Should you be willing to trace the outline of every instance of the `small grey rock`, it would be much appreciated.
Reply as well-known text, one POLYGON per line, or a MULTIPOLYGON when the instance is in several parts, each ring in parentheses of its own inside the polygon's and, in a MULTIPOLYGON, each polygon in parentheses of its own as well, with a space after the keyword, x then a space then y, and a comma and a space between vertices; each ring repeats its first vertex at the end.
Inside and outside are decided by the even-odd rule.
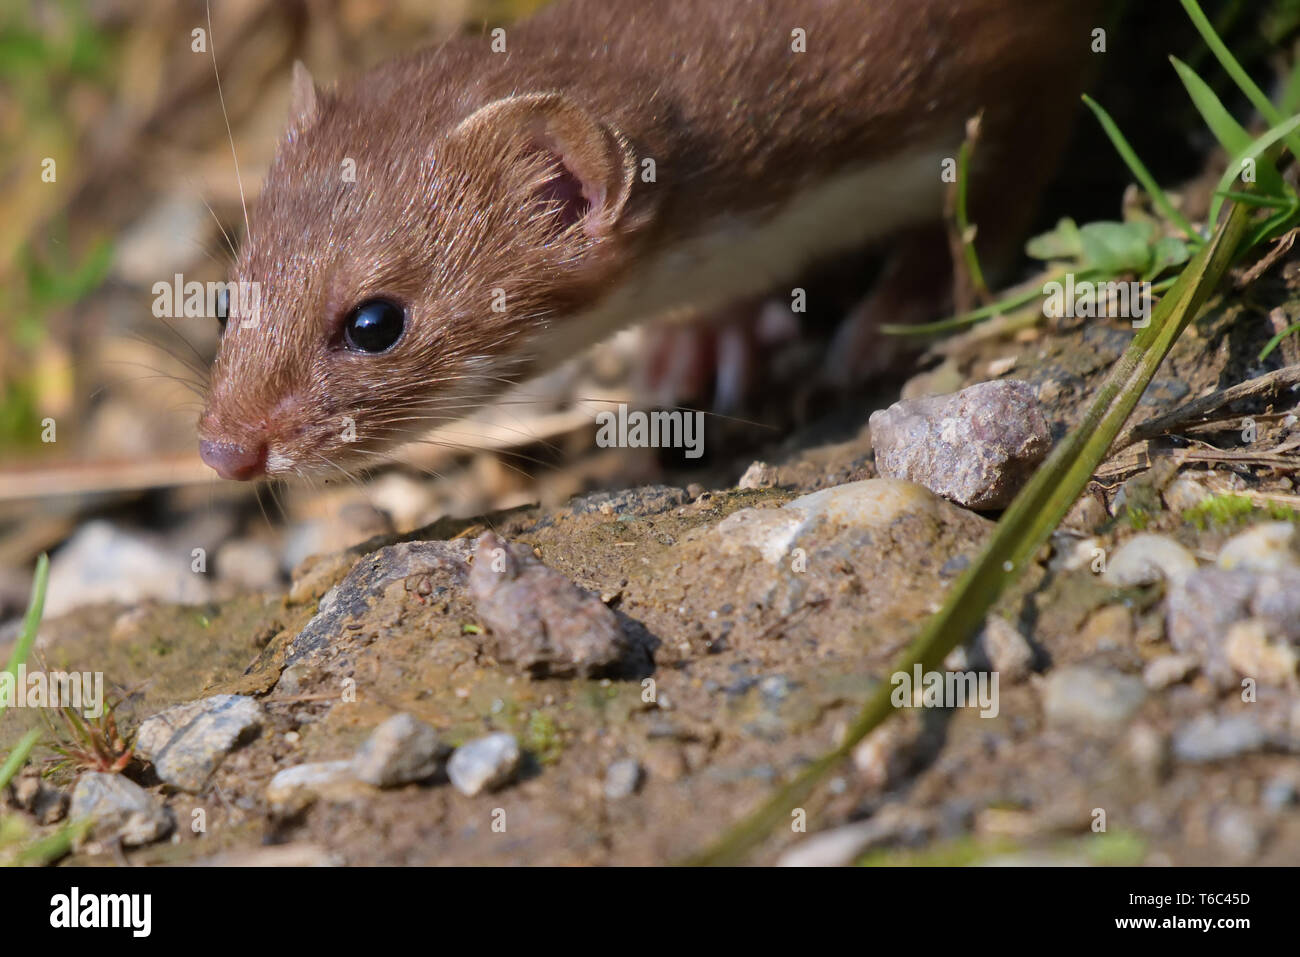
POLYGON ((429 576, 435 588, 460 588, 466 581, 469 543, 464 540, 451 541, 405 542, 379 549, 356 563, 343 580, 320 599, 317 613, 291 641, 286 652, 286 665, 290 666, 313 658, 339 643, 349 634, 347 624, 365 620, 375 600, 390 586, 417 575, 429 576))
POLYGON ((754 489, 771 488, 775 486, 777 481, 777 470, 767 463, 759 461, 753 461, 748 467, 737 482, 737 488, 742 489, 754 489))
POLYGON ((1214 841, 1227 856, 1238 862, 1245 863, 1258 857, 1262 844, 1263 835, 1250 812, 1244 808, 1226 807, 1217 810, 1213 817, 1212 834, 1214 841))
POLYGON ((908 514, 936 516, 957 514, 968 515, 915 483, 892 479, 867 479, 829 487, 801 496, 776 509, 747 508, 736 511, 715 526, 713 533, 726 551, 754 547, 772 564, 787 562, 792 549, 817 535, 817 543, 846 529, 864 530, 884 528, 908 514))
POLYGON ((602 513, 621 516, 625 515, 644 516, 658 514, 686 503, 691 499, 684 490, 673 486, 651 485, 617 492, 599 491, 570 500, 567 507, 576 514, 602 513))
POLYGON ((219 578, 238 587, 252 591, 277 589, 281 582, 280 556, 272 546, 264 542, 249 540, 234 540, 225 543, 218 550, 215 557, 215 569, 219 578))
POLYGON ((1167 736, 1148 724, 1141 722, 1133 724, 1128 733, 1126 742, 1128 755, 1134 767, 1149 779, 1160 780, 1166 775, 1169 769, 1169 742, 1167 736))
POLYGON ((211 590, 205 575, 192 571, 190 546, 171 546, 151 536, 119 527, 103 520, 95 520, 81 527, 51 560, 45 615, 51 618, 83 605, 114 602, 130 605, 151 598, 167 602, 195 604, 208 600, 211 590))
POLYGON ((1207 713, 1196 717, 1176 731, 1173 738, 1173 750, 1175 757, 1182 761, 1195 763, 1214 762, 1264 750, 1270 743, 1268 732, 1252 717, 1245 715, 1232 715, 1221 717, 1207 713))
POLYGON ((1117 672, 1085 666, 1071 666, 1052 671, 1043 684, 1043 706, 1048 722, 1054 725, 1071 727, 1083 731, 1113 732, 1123 726, 1142 703, 1147 691, 1140 679, 1117 672))
POLYGON ((438 770, 441 756, 448 750, 439 742, 435 728, 407 714, 402 713, 393 716, 379 725, 358 751, 354 759, 354 770, 359 779, 378 787, 392 787, 428 778, 438 770))
POLYGON ((1261 794, 1261 802, 1266 809, 1273 811, 1278 811, 1286 809, 1300 803, 1300 787, 1294 779, 1280 775, 1270 780, 1264 787, 1261 794))
POLYGON ((914 844, 923 842, 935 829, 931 813, 892 804, 881 809, 869 819, 852 823, 823 832, 810 835, 782 854, 777 864, 783 867, 826 867, 847 866, 872 849, 893 844, 914 844))
POLYGON ((86 772, 79 777, 73 791, 69 815, 72 821, 87 819, 92 820, 91 834, 104 839, 120 838, 123 844, 129 846, 143 845, 165 837, 173 827, 171 815, 143 788, 118 773, 86 772))
POLYGON ((1300 568, 1284 568, 1273 573, 1260 576, 1256 581, 1250 607, 1251 616, 1262 619, 1269 624, 1271 635, 1300 645, 1300 568))
POLYGON ((1051 435, 1031 384, 1017 380, 1001 380, 977 384, 952 395, 906 400, 872 414, 869 423, 877 467, 882 476, 918 482, 943 497, 970 508, 991 509, 1006 507, 1051 448, 1051 435))
POLYGON ((485 790, 490 790, 501 786, 512 778, 520 762, 521 752, 514 736, 507 733, 494 733, 467 743, 454 751, 448 763, 447 771, 452 784, 465 795, 474 796, 485 790))
POLYGON ((1216 564, 1223 569, 1241 568, 1258 572, 1274 572, 1297 566, 1297 556, 1290 546, 1295 537, 1295 526, 1289 522, 1265 522, 1253 526, 1235 535, 1224 544, 1216 559, 1216 564))
POLYGON ((630 796, 637 791, 642 781, 643 773, 640 763, 634 759, 627 759, 612 762, 606 770, 604 785, 604 793, 607 800, 619 800, 630 796))
POLYGON ((1163 578, 1172 583, 1182 582, 1198 568, 1193 554, 1169 536, 1151 533, 1141 533, 1123 542, 1115 551, 1108 562, 1102 579, 1109 584, 1124 587, 1153 584, 1163 578))
POLYGON ((1237 685, 1237 669, 1233 664, 1229 641, 1233 626, 1253 618, 1269 637, 1281 643, 1277 650, 1285 657, 1285 643, 1300 644, 1300 569, 1291 567, 1264 573, 1241 567, 1228 568, 1213 567, 1199 569, 1171 588, 1166 601, 1166 621, 1168 638, 1175 650, 1197 656, 1204 672, 1221 691, 1237 685))
POLYGON ((1256 576, 1249 571, 1203 568, 1195 571, 1171 587, 1166 600, 1166 628, 1169 641, 1176 651, 1195 656, 1207 677, 1221 689, 1235 684, 1236 677, 1222 647, 1228 628, 1234 623, 1248 617, 1248 609, 1256 587, 1256 576))
POLYGON ((56 823, 64 817, 68 804, 68 794, 47 784, 35 767, 28 767, 15 779, 10 783, 9 789, 13 803, 17 806, 30 812, 39 824, 46 825, 56 823))
POLYGON ((349 793, 362 788, 355 775, 353 760, 336 760, 298 765, 277 772, 266 787, 265 794, 267 802, 277 809, 283 809, 305 803, 319 794, 349 793))
POLYGON ((500 661, 508 662, 533 675, 594 675, 621 660, 629 649, 618 617, 595 595, 578 587, 563 574, 541 563, 526 546, 509 546, 490 531, 481 536, 469 578, 469 590, 479 618, 489 631, 486 643, 490 653, 500 661))
POLYGON ((1158 657, 1148 663, 1143 672, 1143 681, 1150 690, 1161 690, 1183 681, 1197 671, 1198 660, 1194 655, 1172 654, 1158 657))
POLYGON ((152 763, 159 778, 175 788, 198 794, 227 753, 258 730, 264 717, 261 706, 252 698, 239 695, 217 695, 167 709, 145 720, 141 725, 136 738, 135 751, 143 759, 152 763))
POLYGON ((990 669, 997 672, 1007 681, 1013 683, 1021 681, 1031 673, 1035 657, 1034 650, 1026 638, 1015 626, 999 615, 989 615, 984 628, 976 639, 976 664, 980 662, 980 655, 986 661, 990 669))

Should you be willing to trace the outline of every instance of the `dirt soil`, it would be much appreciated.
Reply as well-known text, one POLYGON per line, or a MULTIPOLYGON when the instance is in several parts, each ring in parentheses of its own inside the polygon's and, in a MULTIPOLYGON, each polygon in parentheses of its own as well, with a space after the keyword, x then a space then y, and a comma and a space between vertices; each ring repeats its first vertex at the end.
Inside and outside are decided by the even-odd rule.
MULTIPOLYGON (((667 485, 588 495, 560 508, 524 507, 473 520, 447 521, 303 563, 285 593, 248 595, 206 606, 89 607, 47 622, 41 637, 47 668, 103 670, 115 686, 135 690, 117 712, 127 729, 164 707, 221 692, 255 696, 266 710, 260 733, 232 751, 197 796, 170 789, 139 764, 127 771, 170 808, 178 825, 171 840, 126 850, 90 840, 68 863, 259 862, 273 845, 298 859, 365 864, 648 864, 674 862, 702 849, 835 741, 989 532, 992 520, 922 494, 881 491, 880 512, 812 524, 799 533, 807 564, 798 570, 761 552, 763 516, 803 494, 875 477, 865 408, 856 437, 797 450, 749 472, 745 487, 685 490, 667 485), (589 591, 615 613, 633 654, 608 677, 534 677, 493 658, 464 579, 474 540, 489 529, 589 591), (468 798, 441 776, 390 790, 357 785, 307 794, 287 807, 269 803, 265 790, 274 773, 301 763, 349 758, 377 725, 398 711, 421 718, 453 746, 493 731, 513 732, 525 753, 515 782, 468 798), (625 758, 640 763, 640 785, 630 796, 606 796, 606 768, 625 758), (412 556, 408 542, 448 542, 437 561, 412 556), (201 807, 207 823, 201 834, 188 825, 201 807)), ((1140 456, 1115 456, 1036 563, 996 610, 1033 649, 1027 675, 1004 674, 996 718, 973 709, 905 710, 834 772, 802 810, 809 834, 875 819, 880 831, 851 857, 875 862, 1013 859, 1105 863, 1293 863, 1300 858, 1300 703, 1295 682, 1259 686, 1253 702, 1197 673, 1146 692, 1124 721, 1083 726, 1055 721, 1047 711, 1048 683, 1073 664, 1135 679, 1150 661, 1169 655, 1164 583, 1118 586, 1071 557, 1082 541, 1109 554, 1140 532, 1166 534, 1204 562, 1255 520, 1197 521, 1166 504, 1180 474, 1221 493, 1293 498, 1290 471, 1249 453, 1279 445, 1293 425, 1263 399, 1226 410, 1236 417, 1205 430, 1139 445, 1140 456), (1244 716, 1265 730, 1264 742, 1202 761, 1169 744, 1192 722, 1244 716), (1237 435, 1247 413, 1258 423, 1259 438, 1247 448, 1237 435)), ((1035 385, 1056 437, 1068 429, 1132 334, 1121 323, 1087 322, 945 346, 948 357, 903 392, 947 391, 990 378, 989 365, 1035 385)), ((1293 262, 1208 312, 1182 339, 1137 411, 1141 420, 1263 371, 1252 358, 1272 331, 1262 319, 1273 308, 1300 315, 1293 262)), ((753 860, 769 863, 808 838, 796 825, 773 835, 753 860)), ((0 746, 11 745, 31 719, 7 721, 0 746)), ((73 776, 65 770, 49 780, 67 789, 73 776)))

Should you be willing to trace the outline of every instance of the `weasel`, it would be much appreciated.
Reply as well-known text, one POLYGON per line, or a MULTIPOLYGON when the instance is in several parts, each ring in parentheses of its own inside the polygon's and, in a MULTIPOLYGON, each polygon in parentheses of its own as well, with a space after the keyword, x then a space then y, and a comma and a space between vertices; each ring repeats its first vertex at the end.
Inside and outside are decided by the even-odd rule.
POLYGON ((637 321, 683 306, 708 308, 780 287, 817 260, 941 221, 944 160, 955 156, 969 118, 984 113, 971 190, 982 244, 1007 247, 1048 174, 1073 112, 1100 2, 1074 0, 562 0, 503 33, 467 37, 384 64, 326 91, 295 63, 290 118, 233 269, 233 281, 259 284, 258 311, 226 320, 208 398, 198 425, 201 458, 226 479, 349 470, 637 321))

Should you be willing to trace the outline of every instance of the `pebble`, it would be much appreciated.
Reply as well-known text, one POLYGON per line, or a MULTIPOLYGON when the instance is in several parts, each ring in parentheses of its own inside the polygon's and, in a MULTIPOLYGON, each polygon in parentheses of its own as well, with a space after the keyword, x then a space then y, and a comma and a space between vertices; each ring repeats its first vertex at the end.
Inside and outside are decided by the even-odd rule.
POLYGON ((69 814, 70 820, 91 819, 93 837, 106 840, 117 838, 126 846, 144 845, 165 837, 173 828, 173 820, 169 812, 148 792, 132 781, 119 774, 100 772, 86 772, 79 777, 73 790, 69 814))
POLYGON ((1255 677, 1273 684, 1286 684, 1292 671, 1289 661, 1294 650, 1289 645, 1300 642, 1300 567, 1262 573, 1239 567, 1228 569, 1216 567, 1200 569, 1170 591, 1166 600, 1167 632, 1171 645, 1178 651, 1195 655, 1206 674, 1221 691, 1236 685, 1239 670, 1244 667, 1255 677), (1235 626, 1255 618, 1260 623, 1233 631, 1235 626))
POLYGON ((1261 830, 1256 824, 1251 813, 1243 808, 1229 807, 1218 809, 1213 818, 1212 835, 1220 850, 1235 861, 1243 863, 1253 860, 1260 854, 1263 836, 1261 830))
POLYGON ((779 867, 834 867, 851 865, 866 852, 874 848, 901 842, 915 843, 925 838, 933 829, 932 822, 926 814, 896 805, 887 805, 868 819, 807 836, 793 847, 785 851, 777 861, 779 867))
POLYGON ((45 609, 46 618, 51 618, 85 605, 107 603, 135 604, 148 599, 184 604, 199 604, 209 600, 212 591, 205 575, 192 570, 191 547, 171 546, 154 538, 121 528, 107 521, 95 520, 83 525, 52 558, 45 609))
POLYGON ((135 753, 143 759, 152 763, 159 779, 180 790, 199 793, 227 753, 258 730, 264 719, 262 708, 254 698, 238 695, 217 695, 167 709, 144 720, 136 736, 135 753))
POLYGON ((1000 679, 1014 683, 1023 680, 1031 673, 1035 658, 1034 650, 1023 634, 1004 618, 998 615, 990 615, 986 620, 984 629, 977 638, 976 648, 984 654, 992 670, 999 673, 1000 679))
POLYGON ((1051 435, 1031 384, 1018 380, 1001 380, 978 384, 951 395, 903 400, 871 415, 869 425, 877 468, 883 477, 912 480, 961 505, 976 509, 1005 508, 1051 449, 1051 435))
POLYGON ((280 813, 289 812, 305 806, 319 796, 347 796, 355 793, 362 787, 355 775, 354 761, 350 760, 337 760, 297 765, 277 772, 265 788, 265 800, 280 813))
POLYGON ((1262 685, 1285 686, 1295 684, 1299 656, 1295 647, 1274 641, 1269 623, 1256 617, 1232 624, 1229 628, 1224 643, 1224 653, 1228 662, 1241 676, 1253 678, 1262 685))
POLYGON ((1130 729, 1126 743, 1129 757, 1136 769, 1151 780, 1160 780, 1168 773, 1170 753, 1168 737, 1149 724, 1139 722, 1130 729))
POLYGON ((521 757, 518 743, 513 735, 506 733, 496 733, 470 741, 453 752, 447 766, 448 775, 453 785, 466 796, 474 796, 485 790, 497 788, 509 781, 517 770, 521 757))
POLYGON ((379 725, 358 751, 353 761, 354 771, 358 779, 380 788, 393 787, 429 778, 438 770, 441 756, 448 750, 439 742, 435 728, 407 714, 401 713, 393 716, 379 725))
POLYGON ((1289 522, 1267 522, 1258 524, 1234 536, 1223 545, 1216 559, 1217 566, 1224 569, 1244 569, 1257 572, 1275 572, 1297 566, 1296 556, 1291 547, 1295 534, 1295 526, 1289 522))
POLYGON ((1050 724, 1069 727, 1088 732, 1113 732, 1123 726, 1140 706, 1147 691, 1140 679, 1114 671, 1076 665, 1060 668, 1048 674, 1043 684, 1043 705, 1046 718, 1050 724))
POLYGON ((341 636, 351 634, 346 625, 367 619, 375 601, 391 585, 417 575, 429 576, 435 587, 457 588, 463 585, 467 577, 470 543, 462 539, 453 541, 407 542, 382 548, 356 562, 343 580, 321 597, 317 613, 290 642, 286 655, 286 666, 313 658, 342 640, 341 636))
POLYGON ((1295 779, 1280 774, 1267 782, 1261 792, 1261 802, 1266 809, 1273 811, 1281 811, 1300 803, 1300 790, 1295 779))
POLYGON ((1102 579, 1107 583, 1119 587, 1143 586, 1155 583, 1163 578, 1171 583, 1181 583, 1198 568, 1196 559, 1186 548, 1168 536, 1152 533, 1141 533, 1123 542, 1110 557, 1102 579))
POLYGON ((1173 754, 1180 760, 1193 763, 1214 762, 1264 750, 1270 743, 1267 731, 1252 717, 1245 715, 1232 715, 1221 717, 1207 713, 1196 717, 1177 730, 1173 737, 1173 754))
POLYGON ((335 553, 362 543, 377 536, 394 534, 395 530, 391 516, 366 502, 348 502, 328 511, 327 516, 293 523, 286 531, 282 557, 283 567, 287 570, 295 568, 310 556, 335 553))
POLYGON ((1211 494, 1204 484, 1183 473, 1173 480, 1163 491, 1162 496, 1165 506, 1176 515, 1193 508, 1209 498, 1211 494))
POLYGON ((611 763, 606 770, 604 785, 605 798, 612 801, 626 798, 636 793, 640 786, 643 778, 643 769, 636 759, 625 759, 611 763))
POLYGON ((1247 617, 1249 604, 1254 594, 1256 583, 1254 574, 1241 569, 1227 570, 1215 567, 1199 569, 1171 588, 1166 599, 1166 629, 1169 642, 1176 651, 1196 656, 1204 672, 1220 690, 1236 683, 1236 676, 1224 653, 1222 645, 1228 629, 1232 624, 1247 617))
POLYGON ((572 499, 566 507, 576 514, 598 513, 603 515, 634 516, 647 516, 659 514, 687 503, 691 499, 685 490, 673 486, 657 485, 648 485, 616 492, 600 491, 572 499))
POLYGON ((1127 648, 1132 642, 1134 635, 1133 616, 1129 608, 1122 604, 1103 605, 1089 615, 1080 631, 1078 642, 1080 648, 1092 652, 1127 648))
POLYGON ((19 807, 31 813, 39 824, 46 825, 56 823, 64 818, 68 804, 68 795, 59 789, 49 786, 36 768, 28 766, 10 785, 13 802, 19 807))
POLYGON ((1198 660, 1194 655, 1180 654, 1168 654, 1154 659, 1147 664, 1143 672, 1143 681, 1150 690, 1161 690, 1182 682, 1195 673, 1199 666, 1198 660))
POLYGON ((1012 683, 1021 681, 1032 672, 1035 656, 1033 648, 1016 627, 999 615, 989 615, 985 625, 968 645, 957 646, 944 660, 944 669, 953 672, 978 671, 993 671, 998 673, 1000 679, 1012 683))
POLYGON ((905 773, 913 759, 912 747, 917 735, 916 723, 895 720, 877 727, 853 748, 852 762, 859 773, 864 787, 873 790, 885 790, 905 773))
POLYGON ((246 540, 233 540, 221 545, 216 554, 215 561, 216 572, 219 579, 249 591, 268 591, 278 588, 281 583, 280 559, 275 549, 265 542, 246 540))
POLYGON ((509 545, 489 531, 481 536, 469 577, 469 591, 479 619, 489 630, 484 644, 497 660, 511 663, 533 676, 596 675, 622 660, 629 650, 619 618, 594 594, 577 586, 569 578, 539 561, 526 545, 509 545))
POLYGON ((345 866, 346 860, 318 845, 309 843, 292 843, 239 849, 213 855, 196 861, 195 866, 228 868, 251 867, 330 867, 345 866))
POLYGON ((837 528, 883 528, 905 514, 939 514, 940 506, 956 512, 951 505, 942 502, 926 489, 914 483, 893 479, 869 479, 834 486, 799 497, 776 509, 740 509, 721 522, 713 529, 727 551, 754 546, 772 565, 788 561, 791 550, 803 535, 821 523, 837 528))
POLYGON ((747 490, 771 488, 777 484, 777 469, 764 462, 756 461, 750 464, 737 483, 737 488, 747 490))
POLYGON ((1275 636, 1293 643, 1300 643, 1300 569, 1288 568, 1257 578, 1250 606, 1250 614, 1268 621, 1275 636))

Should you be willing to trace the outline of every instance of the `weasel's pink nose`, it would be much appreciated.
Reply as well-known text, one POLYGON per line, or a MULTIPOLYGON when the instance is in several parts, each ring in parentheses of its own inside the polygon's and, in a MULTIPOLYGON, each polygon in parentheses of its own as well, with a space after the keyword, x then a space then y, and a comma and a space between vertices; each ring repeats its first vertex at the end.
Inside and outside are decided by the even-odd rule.
POLYGON ((199 444, 200 455, 203 461, 211 467, 223 478, 240 481, 253 479, 265 473, 267 447, 263 442, 252 448, 225 442, 219 442, 202 439, 199 444))

